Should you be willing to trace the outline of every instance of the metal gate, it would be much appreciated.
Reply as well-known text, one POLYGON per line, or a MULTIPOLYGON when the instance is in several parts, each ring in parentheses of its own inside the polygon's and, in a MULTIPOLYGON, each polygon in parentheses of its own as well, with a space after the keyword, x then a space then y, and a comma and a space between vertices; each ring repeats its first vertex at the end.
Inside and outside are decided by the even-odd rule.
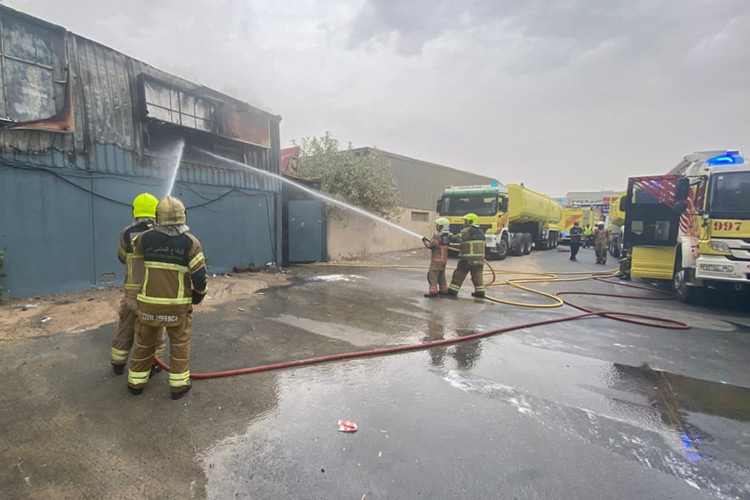
POLYGON ((288 222, 289 232, 288 239, 289 261, 293 263, 323 261, 327 258, 325 246, 325 223, 324 206, 322 202, 316 201, 290 200, 288 207, 288 222))

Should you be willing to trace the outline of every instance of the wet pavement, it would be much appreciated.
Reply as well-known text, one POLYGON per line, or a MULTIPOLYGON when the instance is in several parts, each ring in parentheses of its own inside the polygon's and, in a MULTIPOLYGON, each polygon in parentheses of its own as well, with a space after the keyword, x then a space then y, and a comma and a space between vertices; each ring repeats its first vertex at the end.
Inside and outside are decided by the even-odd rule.
MULTIPOLYGON (((597 297, 571 299, 595 308, 661 315, 694 325, 687 331, 657 329, 597 318, 521 330, 460 344, 397 355, 352 360, 223 379, 194 381, 194 390, 181 401, 169 400, 166 374, 157 375, 138 399, 127 394, 124 377, 112 377, 107 357, 114 324, 83 334, 60 334, 20 341, 0 352, 0 426, 0 495, 5 498, 150 498, 449 499, 750 498, 750 369, 750 316, 746 299, 722 296, 704 307, 597 297), (336 431, 338 419, 355 421, 360 429, 352 435, 336 431)), ((573 314, 574 309, 523 309, 471 299, 468 279, 458 300, 422 298, 427 283, 423 271, 346 267, 302 267, 292 270, 289 286, 273 288, 195 317, 192 368, 195 372, 215 371, 466 335, 484 330, 573 314)), ((549 251, 492 264, 499 268, 564 271, 602 268, 586 261, 594 252, 582 250, 578 264, 569 262, 566 254, 549 251)), ((547 291, 578 290, 648 295, 608 283, 587 281, 534 286, 547 291)), ((426 255, 407 253, 382 256, 380 262, 424 265, 426 255)), ((496 286, 490 294, 519 301, 545 301, 537 296, 496 286)))

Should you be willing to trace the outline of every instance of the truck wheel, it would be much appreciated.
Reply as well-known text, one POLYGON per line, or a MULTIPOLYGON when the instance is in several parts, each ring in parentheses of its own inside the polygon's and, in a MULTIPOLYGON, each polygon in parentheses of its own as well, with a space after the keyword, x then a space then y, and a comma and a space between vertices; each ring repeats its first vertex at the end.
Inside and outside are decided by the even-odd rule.
POLYGON ((523 233, 522 237, 523 245, 523 255, 528 255, 531 253, 533 246, 533 242, 532 237, 530 233, 523 233))
POLYGON ((510 248, 509 242, 507 237, 501 237, 500 241, 497 245, 497 252, 496 256, 497 260, 504 260, 508 256, 510 248))
POLYGON ((675 270, 672 287, 677 297, 681 302, 691 304, 696 304, 701 301, 703 293, 703 289, 698 287, 688 286, 689 274, 688 270, 682 268, 681 263, 677 263, 675 266, 675 270))
POLYGON ((509 251, 510 255, 519 256, 523 254, 523 239, 522 234, 518 233, 513 233, 510 240, 509 251))

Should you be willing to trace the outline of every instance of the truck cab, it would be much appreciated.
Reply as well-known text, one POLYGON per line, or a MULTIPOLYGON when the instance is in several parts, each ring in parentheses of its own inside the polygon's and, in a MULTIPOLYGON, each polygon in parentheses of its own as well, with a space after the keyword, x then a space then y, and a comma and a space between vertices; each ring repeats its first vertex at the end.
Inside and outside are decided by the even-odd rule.
POLYGON ((738 290, 750 287, 750 169, 746 160, 738 151, 724 150, 690 154, 665 176, 638 177, 629 179, 628 190, 619 207, 626 212, 624 232, 632 276, 659 279, 671 279, 678 298, 686 302, 697 302, 708 288, 731 288, 738 290))

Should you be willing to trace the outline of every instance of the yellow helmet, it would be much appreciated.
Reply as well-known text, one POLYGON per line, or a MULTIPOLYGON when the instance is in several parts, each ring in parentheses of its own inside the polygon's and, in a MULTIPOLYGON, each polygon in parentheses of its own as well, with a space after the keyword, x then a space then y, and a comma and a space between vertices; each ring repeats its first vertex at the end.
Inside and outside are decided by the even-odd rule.
POLYGON ((436 226, 440 226, 438 230, 441 230, 447 228, 450 224, 450 220, 444 217, 440 217, 435 220, 435 222, 436 226))
POLYGON ((186 210, 183 203, 178 198, 170 196, 167 196, 160 201, 159 200, 156 210, 157 225, 178 225, 185 224, 187 220, 186 214, 186 210))
POLYGON ((149 193, 143 193, 134 198, 132 206, 134 219, 143 217, 154 218, 156 217, 156 211, 158 202, 157 198, 149 193))
POLYGON ((474 225, 476 225, 478 221, 478 217, 477 215, 473 213, 469 213, 464 216, 463 219, 469 226, 474 225))

